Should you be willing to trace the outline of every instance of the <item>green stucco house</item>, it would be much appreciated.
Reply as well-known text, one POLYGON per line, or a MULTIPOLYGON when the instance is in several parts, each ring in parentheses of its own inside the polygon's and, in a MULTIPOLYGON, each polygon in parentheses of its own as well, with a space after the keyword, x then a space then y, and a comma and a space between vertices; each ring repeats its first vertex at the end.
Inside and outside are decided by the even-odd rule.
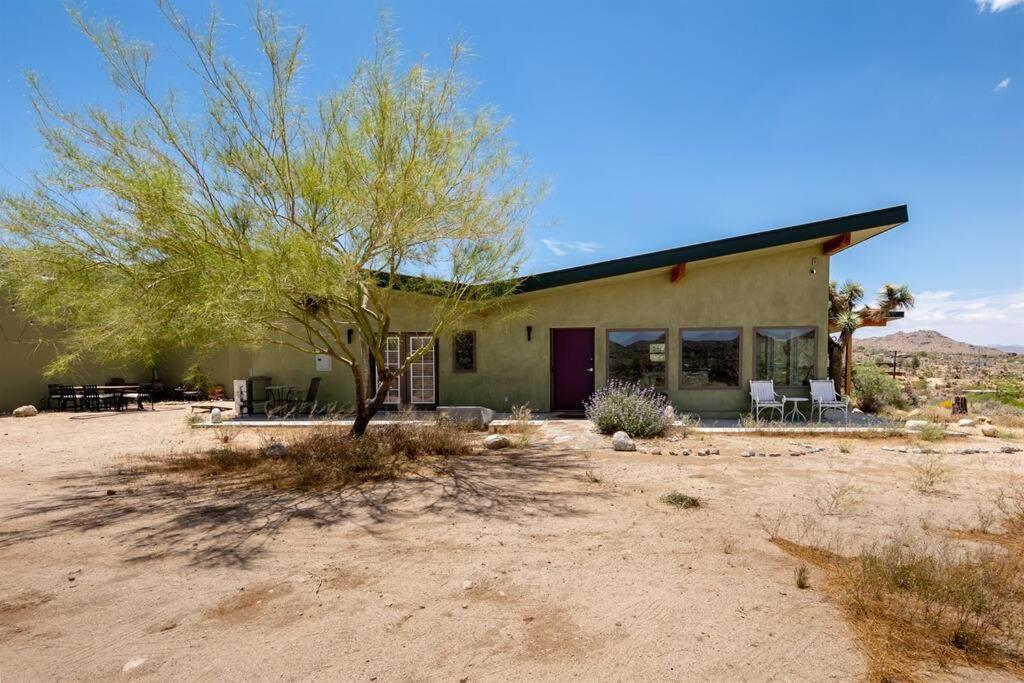
MULTIPOLYGON (((393 337, 387 360, 397 365, 408 352, 426 344, 434 347, 403 376, 388 398, 389 407, 433 408, 439 405, 478 405, 501 411, 525 402, 539 412, 577 412, 593 390, 613 379, 638 380, 666 392, 679 411, 711 415, 737 414, 749 406, 748 380, 773 378, 777 389, 793 396, 805 391, 807 379, 827 376, 828 288, 831 256, 908 221, 906 205, 884 209, 527 276, 502 314, 475 317, 436 340, 419 332, 429 328, 430 305, 409 294, 394 316, 393 337)), ((321 376, 320 402, 352 403, 353 391, 349 369, 284 348, 229 350, 200 362, 215 381, 230 388, 232 379, 256 375, 271 376, 273 383, 305 387, 312 376, 321 376)), ((37 371, 47 359, 14 358, 25 351, 6 349, 3 373, 31 396, 4 396, 5 402, 37 402, 46 389, 37 371)), ((170 358, 158 368, 168 383, 175 382, 187 360, 170 358)))

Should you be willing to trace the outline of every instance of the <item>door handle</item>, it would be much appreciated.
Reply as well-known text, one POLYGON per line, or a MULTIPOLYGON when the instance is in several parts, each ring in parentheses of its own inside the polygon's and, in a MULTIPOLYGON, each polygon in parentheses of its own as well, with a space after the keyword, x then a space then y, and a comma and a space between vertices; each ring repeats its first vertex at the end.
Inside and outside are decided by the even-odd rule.
POLYGON ((593 373, 594 369, 592 367, 587 369, 587 372, 593 373))

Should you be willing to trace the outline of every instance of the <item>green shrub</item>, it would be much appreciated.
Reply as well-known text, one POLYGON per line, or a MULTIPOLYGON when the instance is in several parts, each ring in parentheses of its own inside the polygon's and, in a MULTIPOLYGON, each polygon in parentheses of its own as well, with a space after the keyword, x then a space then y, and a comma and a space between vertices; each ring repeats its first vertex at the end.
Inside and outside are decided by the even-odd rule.
POLYGON ((613 381, 605 387, 596 391, 585 403, 586 415, 598 428, 602 433, 613 433, 622 430, 632 437, 644 437, 662 435, 670 423, 664 412, 669 405, 668 398, 652 389, 635 383, 613 381))
POLYGON ((854 392, 863 411, 870 413, 875 413, 888 406, 900 406, 902 391, 899 383, 881 368, 870 364, 859 364, 854 367, 853 376, 854 392))
POLYGON ((659 500, 664 504, 682 508, 695 508, 700 507, 700 503, 699 499, 677 491, 673 491, 662 496, 659 500))

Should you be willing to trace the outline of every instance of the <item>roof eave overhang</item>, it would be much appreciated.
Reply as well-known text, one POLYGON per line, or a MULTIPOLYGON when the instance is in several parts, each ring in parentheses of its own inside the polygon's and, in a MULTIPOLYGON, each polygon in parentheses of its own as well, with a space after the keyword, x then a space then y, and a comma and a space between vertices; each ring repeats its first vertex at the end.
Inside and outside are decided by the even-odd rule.
POLYGON ((908 212, 906 204, 883 209, 723 239, 677 248, 527 276, 521 282, 517 292, 525 293, 646 271, 715 258, 809 241, 826 239, 865 230, 890 229, 908 221, 908 212))

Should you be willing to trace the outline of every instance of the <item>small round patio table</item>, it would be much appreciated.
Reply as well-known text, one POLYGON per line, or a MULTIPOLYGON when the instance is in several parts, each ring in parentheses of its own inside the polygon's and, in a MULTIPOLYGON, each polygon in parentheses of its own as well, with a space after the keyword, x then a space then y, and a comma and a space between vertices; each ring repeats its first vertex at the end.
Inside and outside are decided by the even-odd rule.
MULTIPOLYGON (((806 422, 807 418, 806 416, 800 408, 800 404, 809 402, 809 398, 797 398, 785 397, 785 405, 792 404, 792 408, 789 409, 788 418, 794 422, 798 418, 806 422)), ((786 419, 785 408, 783 419, 786 419)))

